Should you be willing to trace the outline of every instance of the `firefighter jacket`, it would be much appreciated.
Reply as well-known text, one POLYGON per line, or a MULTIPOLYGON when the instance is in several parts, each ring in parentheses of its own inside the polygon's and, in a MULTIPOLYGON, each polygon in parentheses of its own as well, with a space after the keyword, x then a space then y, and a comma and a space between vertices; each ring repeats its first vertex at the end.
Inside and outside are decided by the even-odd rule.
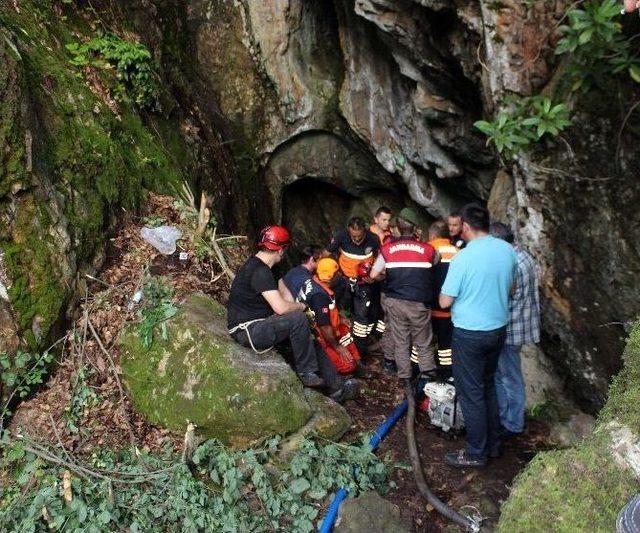
POLYGON ((383 263, 386 270, 386 278, 387 284, 386 293, 387 297, 430 304, 433 293, 433 266, 438 260, 436 251, 430 244, 418 241, 412 238, 401 237, 393 238, 382 246, 378 266, 383 263))
POLYGON ((438 303, 438 297, 445 279, 448 272, 450 262, 459 250, 448 238, 440 238, 429 241, 429 244, 433 246, 441 260, 434 266, 433 275, 434 273, 433 284, 433 294, 431 300, 432 316, 436 318, 447 318, 451 316, 450 310, 443 310, 438 303))
POLYGON ((329 252, 338 254, 338 263, 342 272, 347 278, 358 279, 358 268, 362 263, 371 262, 378 251, 380 246, 380 241, 378 237, 369 231, 367 231, 362 242, 357 244, 352 241, 348 231, 345 229, 338 232, 327 248, 329 252))
POLYGON ((370 232, 374 234, 379 238, 380 242, 381 245, 391 238, 391 231, 389 230, 382 231, 376 224, 372 224, 369 229, 370 232))

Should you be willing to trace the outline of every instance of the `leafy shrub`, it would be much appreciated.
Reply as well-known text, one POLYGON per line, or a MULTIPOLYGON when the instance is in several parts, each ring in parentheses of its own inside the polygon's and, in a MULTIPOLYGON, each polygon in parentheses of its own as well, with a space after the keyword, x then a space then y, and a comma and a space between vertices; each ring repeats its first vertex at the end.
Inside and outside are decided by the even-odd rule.
POLYGON ((71 401, 69 407, 65 410, 64 417, 67 423, 67 426, 72 433, 80 433, 79 423, 86 410, 99 404, 100 400, 99 396, 89 385, 86 379, 93 371, 92 367, 84 366, 76 372, 73 379, 72 388, 71 401))
MULTIPOLYGON (((43 383, 48 371, 48 366, 53 360, 53 355, 48 352, 41 354, 32 353, 30 352, 18 351, 13 357, 5 352, 0 352, 0 379, 3 385, 12 391, 12 397, 25 398, 35 386, 43 383)), ((2 427, 3 420, 10 414, 9 405, 0 406, 0 430, 2 427)))
POLYGON ((511 157, 527 147, 532 143, 537 142, 546 135, 556 136, 565 128, 571 124, 568 107, 563 103, 554 104, 547 96, 537 96, 510 100, 511 111, 502 110, 494 121, 478 121, 473 125, 488 136, 487 143, 493 143, 499 153, 511 157))
POLYGON ((572 90, 588 90, 592 84, 618 73, 627 72, 635 82, 640 82, 640 62, 629 37, 625 36, 620 23, 615 20, 620 16, 620 3, 616 0, 588 0, 578 9, 572 9, 567 12, 568 24, 560 26, 559 30, 563 37, 558 43, 555 52, 559 54, 572 53, 572 58, 568 71, 572 90))
POLYGON ((119 101, 126 101, 130 98, 139 107, 154 110, 158 108, 158 100, 159 88, 153 68, 153 60, 150 51, 142 44, 125 40, 113 34, 108 34, 92 39, 84 44, 70 43, 65 46, 72 55, 71 63, 76 66, 90 65, 100 68, 115 68, 118 81, 114 96, 119 101))
MULTIPOLYGON (((570 9, 567 13, 568 24, 558 27, 562 36, 555 49, 556 54, 572 54, 563 82, 569 82, 569 91, 588 91, 593 84, 606 80, 613 75, 625 72, 635 81, 640 83, 640 60, 630 37, 624 34, 620 23, 616 20, 620 14, 620 4, 618 0, 587 0, 577 8, 570 9)), ((474 125, 489 137, 487 142, 494 145, 499 153, 511 157, 546 136, 554 136, 571 124, 568 107, 562 102, 554 104, 548 97, 539 95, 533 97, 505 100, 504 108, 493 121, 478 121, 474 125)))
POLYGON ((166 325, 166 321, 172 317, 177 313, 177 309, 172 303, 171 299, 174 293, 173 288, 165 285, 160 278, 151 277, 145 285, 143 289, 143 297, 142 306, 138 312, 140 322, 138 326, 138 330, 144 347, 148 348, 153 344, 155 326, 160 326, 161 333, 163 340, 168 340, 168 333, 166 325))
POLYGON ((94 532, 109 530, 148 531, 241 531, 252 532, 265 531, 310 532, 326 497, 343 485, 355 495, 362 491, 384 488, 387 472, 386 465, 372 453, 368 445, 319 444, 311 440, 303 440, 301 448, 283 465, 277 455, 279 438, 268 440, 261 448, 233 452, 215 441, 208 441, 198 448, 193 456, 195 476, 172 452, 138 457, 131 451, 112 452, 100 451, 92 455, 88 467, 113 479, 83 479, 72 475, 70 492, 60 488, 65 469, 47 464, 33 454, 19 441, 5 446, 3 466, 10 472, 14 482, 0 489, 0 531, 60 530, 94 532))

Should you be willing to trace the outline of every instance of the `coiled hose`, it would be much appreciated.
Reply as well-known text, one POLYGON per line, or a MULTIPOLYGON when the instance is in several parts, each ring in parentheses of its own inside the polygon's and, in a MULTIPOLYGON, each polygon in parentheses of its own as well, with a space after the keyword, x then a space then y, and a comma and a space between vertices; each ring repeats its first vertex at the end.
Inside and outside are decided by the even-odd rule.
POLYGON ((419 491, 428 502, 438 512, 467 530, 475 533, 480 531, 480 522, 470 517, 460 514, 451 507, 439 499, 430 489, 425 478, 420 459, 415 436, 415 396, 413 387, 409 381, 405 385, 405 391, 408 407, 406 423, 406 429, 408 449, 413 472, 419 491))

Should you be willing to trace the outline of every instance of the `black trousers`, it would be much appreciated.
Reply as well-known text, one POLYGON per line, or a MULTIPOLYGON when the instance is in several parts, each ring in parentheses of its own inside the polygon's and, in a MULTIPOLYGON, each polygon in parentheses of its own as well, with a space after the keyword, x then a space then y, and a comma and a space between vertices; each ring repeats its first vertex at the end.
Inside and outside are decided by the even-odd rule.
POLYGON ((367 341, 373 329, 377 317, 373 314, 378 312, 374 304, 373 306, 374 291, 374 287, 369 284, 365 284, 351 283, 350 290, 352 301, 352 335, 361 355, 367 355, 368 345, 367 341))
POLYGON ((434 317, 432 314, 432 326, 434 335, 437 341, 436 361, 438 366, 438 370, 441 377, 446 378, 451 377, 452 367, 452 342, 453 326, 451 317, 434 317))
MULTIPOLYGON (((306 315, 300 311, 278 315, 272 315, 265 319, 250 325, 248 331, 254 346, 258 350, 263 350, 289 340, 293 355, 293 367, 298 374, 311 373, 317 373, 323 377, 328 388, 332 393, 342 386, 343 380, 338 374, 334 366, 323 351, 317 346, 313 338, 306 315)), ((240 344, 246 347, 251 347, 246 330, 239 330, 231 336, 240 344)))
POLYGON ((453 375, 466 426, 466 454, 473 459, 486 459, 487 455, 500 447, 500 424, 498 403, 495 385, 495 376, 499 355, 506 337, 506 326, 490 331, 475 331, 454 327, 452 344, 455 355, 453 367, 453 375))

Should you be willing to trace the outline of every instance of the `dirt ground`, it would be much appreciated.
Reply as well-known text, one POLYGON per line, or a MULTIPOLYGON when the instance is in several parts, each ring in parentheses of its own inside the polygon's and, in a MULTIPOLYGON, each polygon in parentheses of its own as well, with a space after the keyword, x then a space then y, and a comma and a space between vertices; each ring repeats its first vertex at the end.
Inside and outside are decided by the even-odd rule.
MULTIPOLYGON (((205 254, 198 254, 197 238, 193 235, 193 215, 177 208, 172 198, 150 194, 146 210, 140 217, 129 215, 123 218, 115 235, 108 243, 102 267, 95 276, 88 278, 84 297, 60 346, 56 369, 37 393, 20 404, 11 423, 11 430, 25 432, 35 439, 52 443, 73 453, 86 454, 99 447, 117 448, 134 444, 139 448, 155 451, 170 444, 180 449, 183 436, 147 424, 132 408, 126 395, 122 394, 116 372, 120 373, 118 349, 115 340, 123 327, 136 319, 136 310, 127 307, 146 275, 161 276, 175 289, 174 302, 195 291, 201 291, 225 302, 228 297, 229 282, 220 265, 205 254), (188 253, 187 261, 159 254, 138 235, 141 228, 148 223, 164 223, 179 226, 186 235, 178 249, 188 253), (78 373, 82 368, 86 376, 86 383, 99 400, 74 408, 71 402, 78 373)), ((512 480, 537 451, 547 446, 547 428, 539 422, 530 422, 524 435, 507 443, 504 455, 481 470, 457 470, 444 464, 443 454, 461 447, 464 440, 445 434, 429 425, 424 414, 418 413, 416 433, 427 480, 436 494, 455 508, 474 507, 486 518, 484 524, 490 528, 496 524, 500 502, 506 498, 512 480)), ((390 432, 379 448, 378 453, 401 467, 393 470, 392 480, 396 484, 385 497, 412 515, 415 531, 458 531, 424 503, 418 492, 409 468, 403 418, 390 432)), ((402 399, 396 379, 381 371, 380 358, 372 356, 365 362, 372 376, 363 382, 363 396, 345 405, 355 422, 346 438, 354 438, 359 432, 372 432, 402 399)), ((236 271, 249 253, 246 240, 228 235, 223 252, 231 269, 236 271)))
MULTIPOLYGON (((448 466, 444 460, 444 453, 458 450, 464 446, 464 437, 444 433, 440 429, 430 425, 426 413, 417 412, 415 431, 427 483, 437 496, 457 510, 470 515, 473 507, 483 516, 483 531, 490 531, 495 527, 499 514, 500 503, 508 497, 509 487, 513 479, 533 457, 537 451, 548 448, 548 428, 542 422, 530 421, 523 434, 506 442, 502 457, 493 460, 483 469, 458 469, 448 466)), ((412 515, 415 532, 461 531, 458 527, 450 523, 429 506, 419 493, 410 469, 405 427, 406 417, 403 417, 391 430, 378 449, 377 454, 388 459, 391 464, 402 465, 393 472, 391 479, 396 485, 384 497, 412 515)), ((377 428, 403 399, 398 380, 381 369, 381 356, 370 356, 366 362, 372 377, 364 381, 363 396, 344 405, 355 422, 348 437, 361 432, 371 432, 377 428)))

